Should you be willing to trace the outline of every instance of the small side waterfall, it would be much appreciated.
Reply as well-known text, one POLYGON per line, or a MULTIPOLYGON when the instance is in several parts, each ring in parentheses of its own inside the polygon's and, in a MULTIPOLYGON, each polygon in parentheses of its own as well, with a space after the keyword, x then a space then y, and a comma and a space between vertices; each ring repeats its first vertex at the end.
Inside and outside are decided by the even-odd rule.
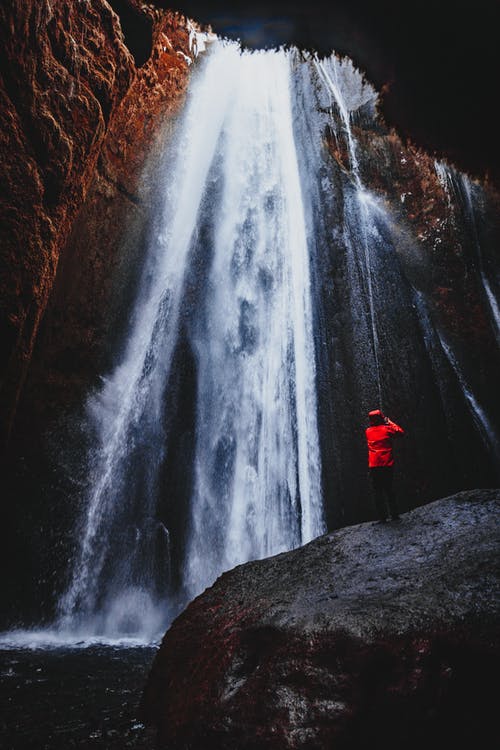
MULTIPOLYGON (((487 450, 490 454, 494 465, 500 468, 500 441, 492 424, 485 410, 481 405, 467 381, 449 343, 447 343, 443 336, 432 323, 423 297, 419 292, 415 292, 415 301, 427 351, 435 369, 438 374, 442 367, 439 361, 439 353, 444 362, 448 364, 455 378, 457 379, 464 402, 471 415, 472 419, 487 450)), ((442 401, 447 402, 446 392, 441 381, 445 381, 442 375, 438 381, 440 386, 442 401)))
POLYGON ((362 184, 356 146, 356 141, 353 135, 351 123, 352 110, 360 106, 359 94, 363 95, 363 86, 357 80, 354 86, 357 96, 354 100, 354 106, 348 100, 342 85, 343 80, 353 69, 333 56, 329 59, 320 61, 315 59, 315 67, 325 85, 326 92, 331 95, 331 103, 337 106, 342 127, 334 129, 337 142, 344 140, 347 148, 349 169, 351 173, 355 195, 355 200, 346 203, 344 222, 346 244, 351 247, 353 260, 355 264, 359 284, 366 285, 367 295, 359 295, 365 297, 368 305, 368 315, 371 331, 372 351, 377 388, 378 406, 383 407, 381 371, 379 359, 379 343, 378 326, 374 295, 375 274, 373 268, 372 247, 378 231, 375 214, 377 210, 377 204, 362 184), (361 239, 362 254, 353 245, 361 239), (361 229, 359 234, 357 227, 361 229))
POLYGON ((500 345, 500 275, 494 265, 491 271, 492 264, 487 262, 483 255, 483 248, 479 237, 476 201, 476 189, 469 177, 453 170, 442 163, 436 162, 436 171, 448 195, 450 205, 456 202, 461 208, 469 229, 476 258, 479 276, 484 292, 488 311, 498 344, 500 345))

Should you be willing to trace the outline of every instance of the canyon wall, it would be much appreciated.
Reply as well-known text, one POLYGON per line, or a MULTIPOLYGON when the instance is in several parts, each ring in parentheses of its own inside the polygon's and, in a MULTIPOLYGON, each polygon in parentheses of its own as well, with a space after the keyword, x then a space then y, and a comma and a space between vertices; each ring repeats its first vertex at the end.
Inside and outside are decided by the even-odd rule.
MULTIPOLYGON (((378 102, 369 102, 350 113, 359 179, 366 190, 367 209, 373 219, 368 239, 354 226, 354 244, 366 241, 378 270, 372 279, 372 292, 380 297, 377 318, 384 393, 384 410, 400 418, 410 434, 398 447, 401 470, 398 480, 398 493, 411 506, 470 486, 496 486, 498 479, 500 411, 494 383, 500 377, 497 248, 500 231, 500 194, 490 185, 474 180, 403 139, 379 117, 378 102), (432 363, 433 375, 422 365, 427 358, 432 363), (412 347, 421 336, 425 345, 419 350, 412 347), (395 309, 400 309, 396 327, 391 322, 395 309), (387 251, 376 249, 381 237, 387 251), (401 294, 407 297, 401 307, 401 294)), ((327 435, 324 465, 326 496, 343 497, 343 488, 349 485, 351 497, 347 508, 329 509, 331 526, 360 521, 366 514, 366 478, 358 469, 364 462, 365 445, 354 437, 363 433, 365 414, 349 407, 362 389, 362 367, 370 366, 368 357, 352 349, 351 356, 341 353, 345 366, 341 387, 333 388, 329 377, 320 384, 322 432, 327 435), (346 431, 353 435, 349 455, 341 450, 346 431)), ((324 300, 323 321, 319 315, 318 338, 329 341, 324 369, 334 377, 338 369, 339 347, 345 346, 346 326, 352 324, 330 291, 347 286, 346 272, 338 253, 332 253, 331 244, 346 242, 338 236, 321 250, 320 296, 324 300)), ((332 124, 325 127, 324 142, 331 156, 337 195, 346 194, 356 181, 346 135, 338 125, 339 112, 332 109, 332 124)), ((343 226, 345 207, 340 200, 336 211, 324 219, 328 226, 343 226)))
MULTIPOLYGON (((99 289, 101 282, 106 286, 116 244, 113 239, 122 218, 138 206, 137 183, 146 155, 151 149, 165 114, 174 112, 186 86, 190 49, 186 20, 168 11, 159 11, 132 0, 110 3, 100 0, 73 3, 44 1, 34 4, 26 1, 5 4, 0 12, 3 58, 0 84, 2 128, 1 160, 2 178, 2 319, 1 342, 3 365, 1 384, 1 412, 3 433, 10 433, 20 393, 30 364, 39 326, 52 291, 59 263, 78 263, 85 283, 72 282, 80 288, 69 306, 85 308, 82 297, 93 287, 93 294, 101 298, 90 305, 93 318, 87 325, 96 329, 107 292, 99 289), (116 11, 125 18, 126 38, 116 11), (85 258, 79 257, 83 245, 85 258)), ((79 313, 80 322, 70 321, 71 313, 65 322, 73 340, 86 335, 74 329, 86 324, 79 313)))
MULTIPOLYGON (((19 580, 32 579, 33 570, 43 568, 46 551, 69 526, 75 510, 67 501, 67 487, 54 465, 61 444, 55 446, 48 435, 58 430, 67 411, 73 413, 104 364, 106 333, 120 322, 123 311, 116 290, 125 290, 141 251, 144 225, 143 207, 149 202, 148 181, 144 179, 145 163, 158 157, 158 143, 182 102, 194 53, 191 24, 179 14, 130 0, 115 1, 95 0, 69 3, 64 0, 45 0, 35 4, 25 1, 3 4, 0 15, 3 55, 0 82, 2 131, 0 148, 2 273, 0 283, 2 309, 0 346, 2 351, 1 414, 6 517, 4 555, 18 569, 19 578, 10 582, 13 601, 20 595, 19 580)), ((38 603, 53 584, 44 579, 35 599, 38 603)))

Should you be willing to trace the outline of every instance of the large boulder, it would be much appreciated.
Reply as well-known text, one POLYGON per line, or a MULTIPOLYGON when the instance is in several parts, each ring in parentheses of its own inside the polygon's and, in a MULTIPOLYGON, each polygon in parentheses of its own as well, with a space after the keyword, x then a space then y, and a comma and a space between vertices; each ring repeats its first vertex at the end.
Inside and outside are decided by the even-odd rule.
POLYGON ((457 494, 403 514, 401 521, 384 524, 367 523, 338 530, 293 551, 238 567, 222 576, 186 608, 167 632, 154 662, 142 699, 143 720, 158 727, 158 747, 173 750, 322 748, 358 748, 490 747, 488 737, 496 721, 494 688, 498 667, 498 584, 499 490, 476 490, 457 494))

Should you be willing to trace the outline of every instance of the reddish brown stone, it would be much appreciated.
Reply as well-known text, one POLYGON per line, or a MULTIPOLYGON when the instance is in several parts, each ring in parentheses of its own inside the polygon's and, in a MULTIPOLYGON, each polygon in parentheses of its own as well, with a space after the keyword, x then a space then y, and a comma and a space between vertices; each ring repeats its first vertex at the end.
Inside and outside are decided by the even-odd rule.
POLYGON ((78 406, 95 377, 106 369, 106 339, 127 313, 121 306, 121 297, 141 260, 148 232, 148 208, 156 186, 148 172, 148 164, 156 164, 161 156, 166 129, 182 102, 188 78, 189 37, 185 20, 176 13, 154 11, 153 16, 153 43, 151 57, 138 71, 129 91, 115 111, 104 139, 89 190, 63 246, 58 274, 40 333, 25 393, 31 419, 36 412, 41 429, 51 420, 56 412, 78 406))
MULTIPOLYGON (((0 143, 0 179, 5 191, 2 201, 2 271, 0 286, 2 304, 1 345, 4 362, 1 386, 1 420, 8 434, 30 361, 39 326, 52 290, 61 252, 74 235, 74 221, 79 212, 81 228, 85 211, 101 217, 102 201, 108 211, 114 195, 133 196, 145 157, 162 125, 162 116, 173 110, 186 85, 188 34, 184 18, 169 11, 158 11, 131 0, 126 3, 133 12, 148 14, 152 30, 152 52, 147 63, 138 69, 124 39, 119 18, 105 0, 71 3, 63 0, 35 3, 24 0, 0 8, 1 42, 5 60, 0 79, 1 130, 0 143)), ((104 231, 102 220, 99 227, 90 226, 81 241, 88 242, 86 262, 94 270, 89 282, 106 274, 107 257, 95 249, 93 238, 104 231)), ((120 206, 105 232, 99 248, 114 248, 121 211, 128 212, 128 206, 120 206)))
POLYGON ((106 2, 100 0, 90 3, 45 2, 35 3, 21 0, 1 7, 0 14, 1 42, 5 61, 0 82, 2 101, 2 121, 1 180, 5 193, 2 203, 2 275, 0 286, 2 301, 2 347, 6 363, 2 380, 2 417, 9 425, 30 358, 39 322, 45 308, 55 275, 60 249, 87 189, 110 117, 129 87, 135 73, 133 60, 123 41, 118 19, 106 2))
MULTIPOLYGON (((410 238, 420 246, 422 265, 426 266, 425 292, 432 305, 435 317, 444 330, 460 339, 461 345, 467 348, 471 357, 480 360, 492 345, 491 332, 480 297, 477 274, 471 273, 468 265, 466 244, 472 241, 464 235, 462 208, 458 199, 450 201, 436 171, 435 158, 410 143, 404 143, 395 131, 382 128, 357 127, 354 131, 358 145, 363 183, 384 200, 389 213, 397 224, 403 246, 410 238), (448 291, 445 297, 442 292, 446 287, 448 291)), ((495 216, 495 208, 500 202, 500 194, 485 182, 482 186, 486 199, 490 204, 490 215, 495 216)), ((339 154, 338 146, 329 141, 330 153, 345 170, 346 158, 339 154)), ((415 285, 420 288, 423 279, 418 279, 415 285)))

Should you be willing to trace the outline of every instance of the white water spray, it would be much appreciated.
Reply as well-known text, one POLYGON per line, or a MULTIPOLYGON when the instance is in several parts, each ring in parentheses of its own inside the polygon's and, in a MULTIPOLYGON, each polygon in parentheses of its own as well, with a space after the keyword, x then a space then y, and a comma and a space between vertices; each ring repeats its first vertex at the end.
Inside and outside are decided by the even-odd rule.
POLYGON ((150 621, 152 631, 160 627, 163 617, 150 593, 147 578, 151 573, 140 561, 142 547, 153 542, 147 533, 150 519, 154 519, 157 499, 155 480, 163 455, 162 403, 178 332, 178 319, 190 246, 209 169, 213 159, 227 105, 228 89, 216 85, 221 75, 227 75, 228 50, 222 49, 220 54, 214 56, 204 78, 194 85, 180 135, 176 164, 171 179, 160 187, 164 190, 165 201, 157 235, 152 238, 150 251, 136 303, 124 356, 99 393, 90 399, 88 407, 97 432, 97 445, 89 461, 94 466, 79 555, 74 565, 73 581, 61 602, 62 628, 79 627, 115 630, 124 616, 135 608, 143 623, 150 621), (134 522, 137 530, 137 583, 133 584, 134 549, 121 550, 119 559, 109 560, 107 555, 115 525, 120 525, 127 499, 127 488, 124 484, 128 467, 141 431, 150 432, 145 446, 149 487, 134 522), (101 573, 105 564, 111 565, 114 581, 106 574, 110 594, 102 601, 102 591, 97 591, 101 573))
POLYGON ((194 489, 184 586, 189 595, 198 592, 228 566, 304 544, 324 530, 321 490, 308 251, 290 105, 290 57, 285 51, 242 55, 236 44, 216 43, 190 90, 189 104, 180 128, 175 168, 162 186, 165 200, 150 247, 123 357, 97 394, 89 400, 88 408, 98 442, 89 459, 92 475, 73 578, 60 604, 62 629, 107 634, 144 631, 145 638, 163 629, 167 617, 166 608, 169 534, 156 517, 158 476, 164 457, 163 403, 178 333, 186 274, 195 255, 209 249, 197 247, 197 227, 208 210, 216 227, 213 257, 204 303, 194 315, 194 347, 198 358, 199 404, 194 489), (210 205, 209 194, 214 174, 223 187, 220 205, 210 205), (159 580, 151 550, 161 545, 163 570, 159 580))
POLYGON ((186 570, 186 585, 191 596, 200 591, 221 571, 247 560, 277 553, 306 542, 323 531, 318 435, 316 416, 315 372, 308 253, 303 204, 292 125, 290 94, 290 57, 283 52, 240 54, 232 47, 233 57, 226 76, 218 80, 218 87, 229 89, 229 104, 220 144, 219 167, 223 187, 214 242, 214 256, 202 326, 195 341, 199 364, 199 419, 195 466, 196 478, 186 570))

